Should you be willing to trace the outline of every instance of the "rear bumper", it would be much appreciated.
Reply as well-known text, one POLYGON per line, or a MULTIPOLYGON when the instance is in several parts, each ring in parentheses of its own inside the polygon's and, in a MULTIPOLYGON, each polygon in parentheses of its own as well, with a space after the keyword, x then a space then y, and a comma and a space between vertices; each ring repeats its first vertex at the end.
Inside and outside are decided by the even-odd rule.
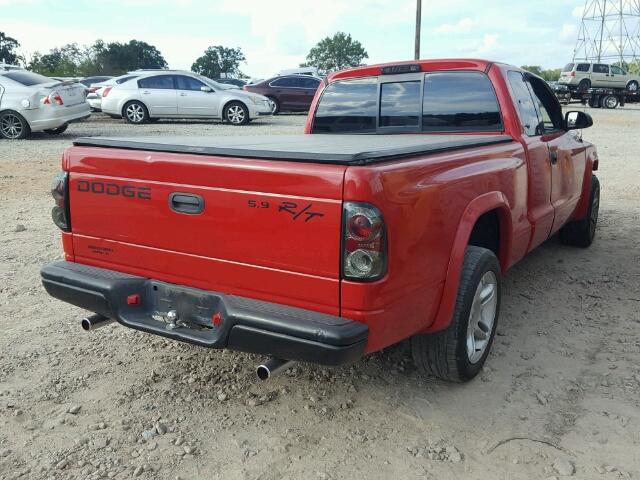
POLYGON ((43 284, 48 293, 56 298, 116 320, 124 326, 209 348, 222 348, 275 356, 280 358, 329 365, 339 365, 354 362, 363 355, 368 336, 368 327, 362 323, 331 315, 251 299, 191 288, 71 262, 61 261, 45 265, 41 271, 43 284), (178 313, 178 328, 171 328, 162 318, 171 309, 178 313), (130 305, 126 299, 132 295, 139 295, 138 305, 130 305), (212 321, 216 316, 221 320, 217 326, 212 321))
POLYGON ((91 112, 88 102, 82 102, 72 106, 50 107, 46 106, 31 110, 26 111, 23 115, 29 124, 32 131, 41 131, 47 129, 57 128, 63 125, 83 120, 89 117, 91 112))

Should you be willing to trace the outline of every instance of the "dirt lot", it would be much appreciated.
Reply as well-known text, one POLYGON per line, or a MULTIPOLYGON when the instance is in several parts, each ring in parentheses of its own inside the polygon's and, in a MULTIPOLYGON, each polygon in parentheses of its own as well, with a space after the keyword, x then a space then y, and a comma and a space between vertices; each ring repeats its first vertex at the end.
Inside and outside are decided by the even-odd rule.
POLYGON ((89 334, 79 329, 83 311, 47 297, 38 279, 41 264, 60 257, 59 233, 50 220, 49 182, 58 170, 62 149, 79 135, 194 134, 212 133, 225 135, 300 132, 303 116, 281 116, 240 128, 215 124, 162 123, 136 128, 100 116, 73 126, 61 137, 36 136, 31 140, 0 143, 0 479, 28 478, 255 479, 545 479, 566 476, 582 479, 640 478, 640 202, 640 108, 610 111, 592 110, 596 125, 584 135, 599 146, 602 190, 601 221, 595 243, 588 251, 565 247, 553 238, 512 270, 505 281, 502 315, 493 352, 483 373, 469 385, 448 385, 420 375, 414 368, 405 343, 340 370, 300 365, 267 383, 256 383, 253 370, 261 359, 250 355, 206 350, 165 340, 112 325, 89 334))

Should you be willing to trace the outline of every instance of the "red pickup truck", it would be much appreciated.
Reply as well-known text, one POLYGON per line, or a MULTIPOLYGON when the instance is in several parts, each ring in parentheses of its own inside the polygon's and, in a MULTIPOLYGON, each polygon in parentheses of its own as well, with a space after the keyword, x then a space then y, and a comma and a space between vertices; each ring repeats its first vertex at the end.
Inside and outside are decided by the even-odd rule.
POLYGON ((206 347, 225 348, 273 356, 272 368, 282 364, 278 359, 339 366, 410 337, 417 366, 438 377, 459 382, 474 378, 485 362, 495 334, 501 299, 501 276, 522 257, 558 231, 562 242, 586 248, 594 238, 599 202, 596 150, 574 130, 589 127, 593 120, 583 112, 563 112, 553 92, 542 79, 513 66, 479 60, 435 60, 360 67, 331 74, 317 91, 303 135, 287 136, 209 137, 80 138, 63 153, 62 171, 55 179, 53 219, 62 231, 65 259, 42 267, 43 286, 53 296, 96 313, 82 321, 86 330, 115 320, 125 326, 206 347))

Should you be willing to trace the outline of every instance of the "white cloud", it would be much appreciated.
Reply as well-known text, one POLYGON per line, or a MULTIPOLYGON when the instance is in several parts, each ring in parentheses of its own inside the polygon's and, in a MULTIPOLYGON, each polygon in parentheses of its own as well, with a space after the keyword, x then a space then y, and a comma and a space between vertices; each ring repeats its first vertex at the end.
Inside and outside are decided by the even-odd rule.
POLYGON ((571 40, 575 39, 577 35, 578 29, 577 25, 573 24, 564 24, 561 29, 560 38, 563 40, 571 40))
POLYGON ((470 31, 478 23, 473 19, 468 17, 464 17, 457 22, 453 24, 443 24, 437 27, 435 30, 438 33, 462 33, 470 31))

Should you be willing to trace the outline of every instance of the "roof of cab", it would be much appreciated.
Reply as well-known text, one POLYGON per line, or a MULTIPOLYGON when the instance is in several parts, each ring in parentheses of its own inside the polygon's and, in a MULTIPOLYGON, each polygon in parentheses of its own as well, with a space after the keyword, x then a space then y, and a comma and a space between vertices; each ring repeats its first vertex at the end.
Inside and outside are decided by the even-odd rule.
POLYGON ((424 72, 443 70, 470 70, 487 71, 494 62, 480 59, 432 59, 428 60, 414 60, 394 62, 372 65, 367 65, 348 69, 333 73, 327 77, 327 81, 330 82, 340 79, 381 75, 383 67, 402 65, 420 65, 420 70, 424 72))

